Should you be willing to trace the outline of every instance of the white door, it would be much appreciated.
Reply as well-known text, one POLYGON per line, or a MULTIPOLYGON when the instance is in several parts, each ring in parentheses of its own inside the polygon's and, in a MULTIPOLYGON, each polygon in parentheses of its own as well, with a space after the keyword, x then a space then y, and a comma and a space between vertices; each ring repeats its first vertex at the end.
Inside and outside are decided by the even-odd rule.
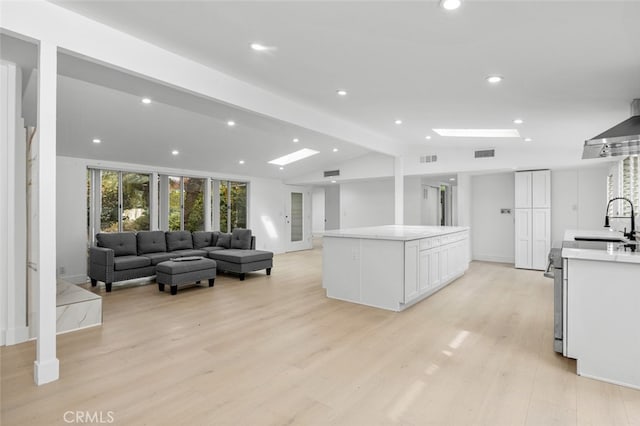
POLYGON ((532 244, 531 269, 542 270, 546 268, 548 258, 548 254, 550 250, 550 209, 532 209, 532 244))
POLYGON ((532 204, 531 205, 532 194, 531 196, 532 186, 532 172, 515 172, 515 208, 531 208, 532 204))
POLYGON ((287 252, 292 251, 303 250, 312 248, 311 233, 311 195, 308 188, 300 187, 288 187, 285 196, 285 215, 284 220, 285 224, 285 249, 287 252))
POLYGON ((531 215, 532 209, 515 209, 515 268, 521 268, 530 269, 532 265, 532 255, 531 251, 532 245, 532 220, 531 215))
POLYGON ((422 195, 421 218, 421 225, 428 226, 438 226, 440 223, 439 213, 440 201, 440 193, 439 188, 422 184, 422 195))

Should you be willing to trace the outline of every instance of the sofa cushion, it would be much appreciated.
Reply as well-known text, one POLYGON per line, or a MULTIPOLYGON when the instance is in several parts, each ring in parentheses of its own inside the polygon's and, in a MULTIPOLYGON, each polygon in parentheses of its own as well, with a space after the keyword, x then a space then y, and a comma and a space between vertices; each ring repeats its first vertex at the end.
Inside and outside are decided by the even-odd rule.
POLYGON ((212 244, 213 238, 213 232, 201 231, 196 231, 192 233, 193 245, 193 249, 201 249, 205 247, 211 246, 216 244, 212 244))
POLYGON ((117 232, 115 233, 99 233, 96 235, 97 241, 99 247, 108 248, 114 250, 114 255, 117 256, 137 255, 136 244, 136 237, 134 233, 128 232, 117 232))
POLYGON ((183 250, 178 250, 171 252, 170 253, 172 258, 189 257, 193 256, 197 256, 206 257, 207 255, 207 251, 203 249, 187 249, 183 250))
POLYGON ((116 271, 132 269, 140 268, 152 265, 151 264, 151 260, 147 257, 131 255, 126 256, 120 256, 114 258, 114 268, 116 271))
POLYGON ((138 255, 146 254, 148 253, 167 252, 166 248, 165 231, 140 231, 136 234, 137 244, 137 251, 138 255))
POLYGON ((231 249, 251 249, 251 235, 252 233, 250 229, 237 228, 232 231, 231 242, 231 249))
POLYGON ((221 233, 220 231, 213 231, 212 234, 212 239, 211 246, 216 246, 218 239, 221 233))
POLYGON ((272 259, 273 257, 273 253, 268 251, 256 250, 232 249, 226 250, 209 252, 208 256, 212 259, 224 261, 231 263, 235 263, 242 264, 272 259))
POLYGON ((217 247, 221 247, 226 249, 230 249, 231 247, 231 234, 223 233, 221 233, 218 237, 216 244, 217 247))
POLYGON ((206 247, 202 248, 203 251, 204 249, 207 253, 215 251, 224 250, 226 249, 223 247, 213 246, 211 247, 206 247))
POLYGON ((173 253, 167 252, 159 252, 155 253, 148 253, 141 255, 143 256, 150 259, 151 263, 151 265, 157 265, 157 264, 171 259, 172 258, 176 257, 173 253))
POLYGON ((171 231, 166 233, 166 244, 168 252, 172 252, 178 250, 193 249, 193 242, 191 232, 187 231, 171 231))

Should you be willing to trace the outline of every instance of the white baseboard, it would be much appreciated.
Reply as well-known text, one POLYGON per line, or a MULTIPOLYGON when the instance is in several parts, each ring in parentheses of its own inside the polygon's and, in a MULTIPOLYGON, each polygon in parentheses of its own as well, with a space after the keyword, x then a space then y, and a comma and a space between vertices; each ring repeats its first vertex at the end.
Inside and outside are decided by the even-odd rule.
POLYGON ((70 283, 75 284, 83 284, 88 283, 89 279, 87 275, 69 275, 67 276, 60 276, 59 278, 70 283))
POLYGON ((34 363, 34 380, 37 385, 41 385, 55 381, 59 379, 59 360, 55 358, 41 363, 36 360, 34 363))
POLYGON ((506 257, 487 255, 474 255, 472 259, 472 260, 477 261, 481 261, 499 263, 504 263, 513 264, 515 263, 515 259, 510 257, 506 257))

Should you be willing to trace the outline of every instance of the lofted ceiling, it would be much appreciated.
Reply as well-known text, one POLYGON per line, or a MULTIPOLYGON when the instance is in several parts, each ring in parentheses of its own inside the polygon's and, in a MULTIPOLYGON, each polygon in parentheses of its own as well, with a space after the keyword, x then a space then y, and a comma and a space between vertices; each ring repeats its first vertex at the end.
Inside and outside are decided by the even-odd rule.
MULTIPOLYGON (((525 147, 554 157, 554 164, 579 164, 583 141, 628 117, 630 100, 640 97, 640 1, 465 1, 458 11, 446 12, 435 1, 239 1, 60 1, 52 2, 73 11, 265 89, 361 126, 396 142, 406 154, 445 149, 494 148, 515 153, 525 147), (433 133, 432 128, 517 128, 523 138, 511 139, 445 138, 433 133), (255 52, 248 47, 253 41, 276 48, 266 52, 255 52), (490 86, 484 79, 491 74, 503 75, 504 82, 490 86), (348 90, 347 97, 336 96, 336 89, 348 90), (524 124, 513 124, 514 118, 523 118, 524 124)), ((366 148, 263 116, 260 112, 206 100, 69 56, 60 60, 63 137, 58 146, 62 154, 117 160, 125 149, 136 148, 131 162, 259 176, 288 178, 314 170, 327 169, 368 152, 366 148), (280 171, 265 162, 298 148, 290 140, 295 137, 323 153, 280 171), (116 145, 113 151, 106 142, 98 147, 86 143, 97 132, 116 145), (153 98, 155 103, 144 107, 136 99, 143 95, 153 98), (175 147, 185 154, 179 158, 168 158, 166 152, 175 147), (232 116, 240 124, 231 130, 224 123, 232 116), (243 168, 236 164, 239 159, 248 160, 243 168)), ((527 167, 526 157, 517 165, 527 167)))

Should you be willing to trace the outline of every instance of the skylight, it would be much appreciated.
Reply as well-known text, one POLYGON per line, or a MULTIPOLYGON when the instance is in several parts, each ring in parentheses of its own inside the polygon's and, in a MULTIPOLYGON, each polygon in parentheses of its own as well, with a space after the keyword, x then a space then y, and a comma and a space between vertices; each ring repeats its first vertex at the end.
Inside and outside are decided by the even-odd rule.
POLYGON ((517 129, 433 129, 433 131, 442 136, 459 137, 482 137, 505 138, 519 138, 520 136, 517 129))
POLYGON ((292 163, 317 154, 320 152, 315 150, 305 148, 275 159, 268 162, 271 164, 282 166, 292 163))

